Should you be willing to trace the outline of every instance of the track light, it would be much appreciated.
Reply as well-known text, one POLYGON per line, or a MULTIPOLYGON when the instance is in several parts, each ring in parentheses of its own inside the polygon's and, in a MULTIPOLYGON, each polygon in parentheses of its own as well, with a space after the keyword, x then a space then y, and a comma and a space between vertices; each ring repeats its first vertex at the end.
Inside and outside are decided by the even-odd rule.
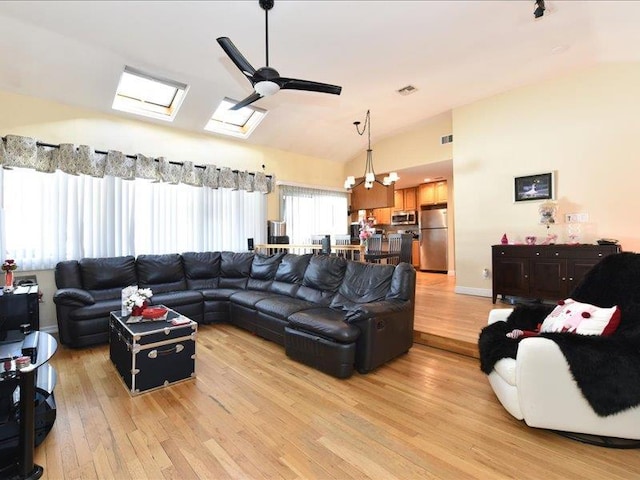
POLYGON ((545 8, 545 4, 544 0, 535 0, 537 7, 534 12, 534 18, 538 18, 543 16, 544 14, 545 8))

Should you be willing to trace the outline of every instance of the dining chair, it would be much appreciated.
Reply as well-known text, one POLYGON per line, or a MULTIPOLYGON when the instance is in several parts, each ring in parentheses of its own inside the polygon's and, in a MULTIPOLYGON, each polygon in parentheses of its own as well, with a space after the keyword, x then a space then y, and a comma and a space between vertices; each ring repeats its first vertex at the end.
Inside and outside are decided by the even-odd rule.
POLYGON ((381 251, 382 249, 382 234, 373 234, 367 241, 369 251, 381 251))
POLYGON ((397 265, 400 261, 399 257, 401 252, 402 234, 397 233, 387 234, 388 245, 388 249, 389 253, 398 253, 398 257, 392 257, 387 259, 387 263, 397 265))
POLYGON ((399 259, 399 263, 405 262, 406 263, 412 264, 413 236, 412 234, 401 234, 400 253, 399 259))
POLYGON ((355 260, 355 254, 354 250, 348 249, 340 249, 339 246, 342 245, 351 245, 351 236, 348 234, 338 234, 332 236, 335 253, 339 256, 346 258, 350 260, 355 260))

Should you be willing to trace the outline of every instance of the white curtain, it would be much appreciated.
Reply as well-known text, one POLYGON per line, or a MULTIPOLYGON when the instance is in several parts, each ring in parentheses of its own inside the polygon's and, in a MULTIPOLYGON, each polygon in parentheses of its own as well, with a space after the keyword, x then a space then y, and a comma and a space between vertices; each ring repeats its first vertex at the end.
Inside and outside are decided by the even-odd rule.
POLYGON ((95 178, 83 175, 75 176, 58 171, 54 173, 42 173, 30 169, 19 168, 4 171, 0 179, 3 207, 0 211, 0 226, 3 234, 5 258, 14 258, 21 270, 52 269, 59 260, 92 257, 225 250, 242 251, 247 249, 247 238, 254 238, 257 243, 266 241, 266 197, 263 193, 149 182, 143 179, 127 180, 110 176, 95 178))
POLYGON ((319 189, 286 185, 280 185, 280 193, 282 197, 283 218, 286 223, 287 233, 291 244, 310 244, 312 235, 332 235, 348 233, 348 197, 346 193, 319 189))

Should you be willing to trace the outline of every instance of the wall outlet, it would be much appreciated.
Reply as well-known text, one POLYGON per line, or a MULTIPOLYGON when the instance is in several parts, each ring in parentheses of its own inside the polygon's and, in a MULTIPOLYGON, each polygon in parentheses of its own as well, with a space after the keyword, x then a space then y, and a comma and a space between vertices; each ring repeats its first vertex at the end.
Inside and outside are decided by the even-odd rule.
POLYGON ((482 272, 482 276, 483 278, 487 278, 489 277, 489 273, 490 273, 488 268, 484 268, 482 272))
POLYGON ((570 214, 565 214, 565 222, 568 223, 584 223, 589 221, 589 217, 588 213, 568 213, 570 214))

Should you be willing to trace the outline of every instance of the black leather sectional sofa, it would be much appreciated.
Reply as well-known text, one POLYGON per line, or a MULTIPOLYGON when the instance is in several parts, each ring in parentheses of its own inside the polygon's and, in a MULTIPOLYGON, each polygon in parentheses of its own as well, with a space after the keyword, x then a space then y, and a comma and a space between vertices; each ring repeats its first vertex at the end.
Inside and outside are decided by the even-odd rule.
POLYGON ((60 342, 73 348, 108 342, 109 312, 121 310, 121 288, 132 285, 153 289, 152 303, 165 305, 202 324, 228 322, 284 346, 289 357, 340 378, 351 376, 354 368, 365 373, 408 351, 413 341, 415 282, 416 272, 410 264, 402 263, 397 266, 353 262, 337 256, 281 254, 266 256, 255 253, 212 252, 148 255, 103 258, 86 258, 79 261, 62 261, 56 266, 55 277, 58 289, 54 295, 60 342))

